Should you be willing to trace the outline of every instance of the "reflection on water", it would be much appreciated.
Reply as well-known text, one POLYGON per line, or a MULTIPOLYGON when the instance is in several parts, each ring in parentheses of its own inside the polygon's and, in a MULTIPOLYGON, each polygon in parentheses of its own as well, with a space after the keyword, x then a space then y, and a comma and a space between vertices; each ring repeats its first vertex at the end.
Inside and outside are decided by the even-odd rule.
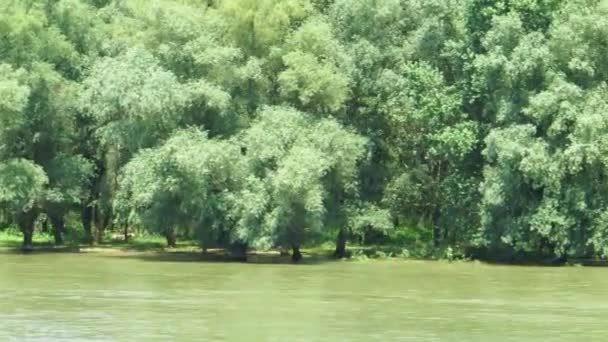
POLYGON ((259 265, 226 263, 154 262, 137 259, 73 254, 21 255, 0 255, 0 341, 190 341, 213 340, 240 341, 557 341, 605 340, 608 328, 604 321, 608 314, 608 268, 552 268, 491 266, 475 263, 400 262, 396 261, 370 262, 335 262, 313 265, 259 265))

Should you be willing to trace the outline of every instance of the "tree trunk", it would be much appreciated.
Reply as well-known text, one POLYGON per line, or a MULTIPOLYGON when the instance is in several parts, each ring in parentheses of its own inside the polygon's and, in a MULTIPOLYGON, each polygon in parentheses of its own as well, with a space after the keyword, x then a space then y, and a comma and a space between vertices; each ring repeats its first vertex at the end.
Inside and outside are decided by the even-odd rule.
POLYGON ((93 213, 93 208, 90 206, 85 206, 82 208, 81 215, 81 219, 85 235, 85 240, 84 242, 90 245, 93 244, 93 237, 91 229, 91 224, 93 213))
POLYGON ((0 208, 0 228, 4 228, 9 226, 11 223, 5 210, 4 210, 0 208))
POLYGON ((55 245, 63 245, 64 243, 64 228, 65 224, 64 219, 61 215, 50 215, 49 218, 50 218, 53 229, 53 233, 54 237, 55 245))
POLYGON ((175 233, 171 230, 166 230, 165 233, 167 244, 168 247, 172 248, 176 247, 176 238, 175 233))
POLYGON ((49 219, 48 218, 46 219, 42 222, 42 232, 44 233, 48 233, 49 231, 49 227, 48 229, 49 224, 48 224, 49 219))
POLYGON ((431 219, 433 228, 433 243, 434 247, 439 247, 441 242, 441 235, 440 218, 441 212, 440 214, 440 209, 437 207, 433 209, 433 210, 431 219))
POLYGON ((292 248, 292 254, 291 258, 293 262, 298 262, 302 260, 302 256, 299 246, 293 245, 292 248))
POLYGON ((123 231, 124 237, 124 241, 127 242, 129 241, 129 233, 128 224, 124 224, 123 231))
POLYGON ((102 232, 106 232, 105 231, 108 227, 112 232, 114 229, 114 223, 112 219, 112 214, 113 213, 109 212, 104 215, 103 214, 102 228, 102 232))
POLYGON ((34 229, 30 230, 23 231, 23 237, 22 250, 28 252, 33 250, 33 230, 34 229))
POLYGON ((342 227, 339 231, 336 242, 336 246, 334 254, 335 259, 336 258, 342 258, 346 257, 346 248, 347 236, 346 229, 342 227))
POLYGON ((22 232, 23 236, 22 251, 33 251, 33 242, 34 224, 37 216, 35 212, 31 211, 21 214, 18 220, 18 223, 22 232))
POLYGON ((104 223, 105 220, 102 216, 99 206, 94 207, 93 216, 93 221, 95 225, 95 241, 98 245, 99 244, 103 243, 104 232, 105 228, 104 223))
POLYGON ((96 224, 95 239, 95 243, 97 244, 101 244, 103 243, 104 229, 102 225, 98 222, 96 224))
POLYGON ((236 242, 231 244, 230 249, 230 258, 233 260, 246 262, 247 260, 247 254, 248 244, 246 243, 236 242))

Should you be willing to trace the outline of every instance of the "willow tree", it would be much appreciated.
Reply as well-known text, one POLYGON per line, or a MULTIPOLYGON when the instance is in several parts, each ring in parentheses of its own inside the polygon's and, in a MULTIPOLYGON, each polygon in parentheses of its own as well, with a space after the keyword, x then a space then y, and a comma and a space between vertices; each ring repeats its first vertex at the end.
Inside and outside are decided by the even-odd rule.
POLYGON ((31 123, 27 110, 30 103, 31 88, 28 84, 28 74, 24 69, 15 70, 7 64, 0 64, 0 186, 0 202, 5 211, 11 215, 19 226, 23 234, 23 249, 31 249, 35 222, 41 210, 48 179, 42 167, 26 157, 33 158, 32 143, 28 143, 28 133, 34 133, 29 130, 31 123))
POLYGON ((288 33, 292 29, 313 13, 314 8, 309 0, 300 1, 296 0, 238 0, 236 1, 219 1, 217 7, 219 12, 226 20, 226 25, 229 39, 249 56, 265 57, 274 46, 280 45, 288 33))
POLYGON ((448 85, 439 70, 424 62, 403 64, 393 70, 386 70, 378 77, 376 85, 380 101, 378 109, 384 114, 388 124, 385 140, 387 156, 386 162, 392 165, 392 176, 384 191, 384 203, 391 208, 396 220, 410 216, 421 218, 432 225, 435 246, 439 246, 443 238, 459 227, 447 215, 449 210, 464 212, 472 209, 463 203, 474 198, 475 182, 467 182, 468 176, 464 167, 470 154, 475 150, 477 142, 477 125, 461 111, 458 94, 455 88, 448 85), (456 179, 461 184, 471 188, 461 190, 468 196, 459 200, 446 195, 450 190, 450 179, 456 179))
POLYGON ((516 251, 565 258, 598 255, 605 255, 604 241, 605 229, 603 212, 606 204, 605 189, 605 164, 603 147, 606 134, 605 99, 606 86, 603 81, 608 61, 603 57, 604 47, 595 39, 606 32, 605 7, 596 2, 573 2, 565 5, 565 10, 551 17, 552 25, 548 29, 529 27, 524 21, 525 14, 517 11, 493 19, 493 26, 482 41, 490 52, 478 58, 478 79, 491 96, 487 98, 488 113, 496 113, 495 126, 486 137, 484 180, 482 187, 482 242, 494 249, 505 247, 516 251), (584 45, 591 49, 580 49, 584 45))
POLYGON ((240 114, 248 104, 245 85, 252 81, 251 86, 261 86, 247 77, 246 59, 238 48, 225 43, 225 20, 205 4, 192 2, 188 3, 180 3, 173 1, 158 1, 152 2, 139 0, 115 3, 108 7, 115 13, 107 16, 107 24, 103 26, 105 34, 111 37, 106 43, 108 54, 119 55, 133 47, 138 47, 154 58, 154 63, 163 70, 172 74, 182 83, 189 85, 192 97, 187 106, 181 109, 181 128, 190 125, 204 126, 211 136, 229 134, 241 126, 244 121, 240 114))
POLYGON ((108 57, 101 59, 94 64, 88 76, 83 82, 83 90, 80 95, 79 102, 80 110, 93 119, 99 141, 103 168, 97 178, 97 191, 106 194, 97 199, 95 221, 98 229, 97 240, 101 240, 104 226, 111 221, 111 198, 117 184, 118 171, 138 150, 155 145, 177 128, 190 95, 189 90, 179 82, 173 74, 159 66, 158 61, 149 53, 142 49, 134 48, 116 57, 108 57))
MULTIPOLYGON (((68 156, 75 152, 73 146, 78 144, 76 137, 74 98, 78 87, 74 81, 78 78, 83 62, 75 47, 56 24, 55 5, 34 2, 28 5, 21 2, 3 3, 0 16, 1 46, 0 59, 19 68, 15 72, 5 65, 0 66, 2 82, 4 105, 0 105, 0 113, 2 124, 0 131, 1 158, 24 158, 43 168, 47 175, 56 165, 53 161, 60 155, 68 156)), ((56 189, 46 193, 46 198, 38 203, 36 210, 50 211, 47 205, 59 197, 60 190, 56 189)), ((27 233, 28 229, 21 229, 27 233)), ((50 182, 61 180, 54 179, 50 182)), ((55 221, 61 222, 62 218, 55 221)))
POLYGON ((340 43, 335 37, 331 24, 321 17, 312 17, 305 22, 291 35, 287 38, 283 50, 282 61, 285 67, 279 74, 277 78, 282 98, 302 110, 314 113, 334 113, 340 111, 350 95, 349 91, 351 67, 351 60, 340 43))
MULTIPOLYGON (((53 232, 56 246, 64 243, 64 238, 65 218, 66 214, 72 210, 79 210, 82 203, 86 201, 91 180, 94 173, 94 167, 91 161, 79 155, 73 155, 61 154, 52 159, 47 166, 47 172, 49 179, 49 188, 45 197, 44 206, 45 211, 49 218, 53 227, 53 232)), ((85 240, 90 241, 90 231, 85 230, 85 240)))
POLYGON ((183 202, 197 199, 199 184, 196 184, 196 177, 185 170, 176 162, 172 151, 168 150, 149 149, 141 151, 130 161, 126 164, 119 179, 119 187, 114 199, 113 206, 117 223, 121 225, 128 224, 139 224, 151 231, 159 233, 165 236, 169 247, 176 247, 175 231, 177 227, 187 225, 189 219, 188 214, 183 202), (188 198, 183 197, 185 193, 189 194, 188 198))
POLYGON ((34 224, 41 210, 43 201, 46 194, 46 186, 48 183, 48 179, 42 167, 28 160, 22 159, 10 159, 5 161, 0 162, 0 205, 10 212, 19 226, 23 234, 23 240, 22 249, 27 250, 32 249, 34 228, 34 224))
POLYGON ((552 256, 573 257, 605 255, 604 243, 605 231, 603 212, 607 200, 605 194, 606 184, 604 180, 606 169, 604 145, 606 133, 606 120, 601 113, 607 108, 603 87, 586 93, 579 88, 562 80, 556 80, 548 89, 533 97, 525 112, 530 115, 531 123, 510 125, 506 128, 493 130, 486 140, 487 145, 485 154, 488 161, 483 186, 483 237, 494 247, 505 245, 510 246, 517 251, 540 253, 552 256))
POLYGON ((364 157, 365 147, 365 139, 344 128, 333 119, 320 119, 287 107, 269 107, 262 110, 253 125, 245 131, 241 143, 246 149, 247 156, 250 160, 252 173, 264 183, 268 192, 267 209, 260 231, 271 245, 289 248, 293 250, 292 256, 295 262, 301 258, 300 247, 327 226, 327 211, 330 206, 337 211, 343 210, 348 196, 354 196, 358 190, 357 183, 357 172, 358 162, 364 157))
POLYGON ((19 134, 20 129, 25 123, 27 119, 24 111, 28 103, 30 93, 30 89, 24 81, 25 73, 24 69, 14 70, 9 64, 0 64, 0 158, 5 159, 12 156, 18 152, 18 148, 15 144, 19 134))
POLYGON ((193 129, 176 132, 167 142, 156 148, 142 150, 130 161, 126 164, 121 173, 118 190, 114 203, 118 221, 137 223, 152 231, 162 233, 167 239, 167 245, 174 248, 176 241, 176 232, 186 236, 198 235, 204 248, 216 243, 218 235, 227 227, 228 195, 238 189, 241 179, 239 166, 240 150, 228 141, 219 141, 207 138, 206 133, 193 129))

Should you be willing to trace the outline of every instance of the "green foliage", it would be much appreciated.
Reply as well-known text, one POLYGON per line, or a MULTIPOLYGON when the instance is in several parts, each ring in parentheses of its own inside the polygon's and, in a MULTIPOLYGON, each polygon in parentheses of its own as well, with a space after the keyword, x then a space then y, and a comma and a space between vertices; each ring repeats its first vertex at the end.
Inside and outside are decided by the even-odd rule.
POLYGON ((221 246, 232 250, 252 248, 291 248, 336 242, 336 256, 346 255, 345 243, 386 244, 393 247, 366 251, 372 258, 391 255, 460 258, 466 249, 487 249, 485 255, 504 253, 573 257, 608 257, 607 170, 608 122, 605 117, 608 68, 608 5, 600 0, 309 0, 129 0, 113 1, 100 0, 12 1, 0 3, 0 211, 3 222, 18 224, 28 246, 37 221, 47 217, 71 235, 107 237, 106 227, 177 235, 182 239, 197 239, 204 247, 221 246), (80 216, 81 224, 64 223, 80 216))
POLYGON ((15 216, 39 207, 45 195, 45 190, 48 183, 48 178, 41 166, 24 159, 11 159, 0 163, 0 205, 4 208, 6 208, 15 216))
POLYGON ((226 143, 209 140, 204 133, 196 130, 177 131, 162 147, 140 151, 124 168, 120 181, 119 191, 114 202, 117 219, 130 223, 141 224, 153 230, 161 232, 178 228, 186 229, 193 226, 197 227, 206 223, 208 218, 215 219, 216 210, 223 205, 222 201, 233 176, 231 169, 238 168, 237 149, 226 143))
POLYGON ((83 83, 84 88, 80 98, 81 110, 92 116, 100 124, 102 143, 118 145, 131 151, 135 151, 139 148, 149 146, 154 142, 149 139, 161 138, 177 126, 182 108, 186 105, 189 98, 187 88, 179 83, 173 74, 162 69, 152 55, 142 49, 132 49, 119 57, 102 59, 94 65, 89 76, 83 83))
POLYGON ((29 6, 26 1, 8 1, 0 4, 0 56, 6 62, 22 65, 29 65, 36 62, 46 62, 58 66, 72 62, 75 57, 75 52, 73 47, 57 27, 50 23, 42 1, 36 2, 29 6))
POLYGON ((334 37, 331 25, 319 17, 315 17, 305 22, 287 39, 286 46, 287 53, 282 58, 286 68, 278 77, 281 93, 285 98, 299 104, 304 109, 313 112, 334 112, 340 109, 348 97, 350 58, 344 53, 344 49, 334 37))
POLYGON ((94 172, 94 167, 90 161, 83 157, 78 155, 68 155, 62 154, 54 158, 49 164, 47 173, 49 178, 50 184, 46 197, 47 201, 55 206, 62 206, 77 205, 86 198, 88 188, 94 172))
POLYGON ((266 53, 274 46, 280 44, 290 30, 312 13, 313 7, 309 0, 238 0, 236 1, 219 1, 218 9, 228 23, 227 33, 229 38, 249 55, 260 56, 266 53))
POLYGON ((359 235, 364 239, 366 232, 373 231, 385 233, 390 229, 393 228, 393 224, 389 210, 379 208, 374 205, 368 204, 362 207, 352 208, 348 213, 348 226, 355 235, 359 235))
POLYGON ((347 92, 348 80, 336 67, 329 64, 325 64, 319 65, 319 61, 312 55, 300 52, 293 52, 284 56, 283 60, 287 68, 279 77, 279 82, 281 85, 281 93, 286 98, 296 98, 303 108, 309 108, 320 111, 337 111, 346 100, 347 92))
POLYGON ((319 119, 287 107, 269 107, 260 111, 258 120, 245 132, 241 142, 247 149, 247 155, 250 160, 252 174, 262 178, 267 192, 268 210, 262 223, 272 240, 262 239, 261 242, 273 241, 271 245, 287 246, 300 245, 316 234, 323 228, 328 205, 337 210, 344 210, 339 203, 331 203, 332 191, 343 193, 356 190, 356 168, 365 151, 365 139, 343 128, 334 119, 319 119))
POLYGON ((30 88, 22 81, 24 70, 13 70, 10 65, 4 64, 0 64, 0 157, 4 157, 10 152, 13 139, 16 139, 15 132, 24 125, 26 120, 24 112, 28 102, 28 98, 30 94, 30 88))

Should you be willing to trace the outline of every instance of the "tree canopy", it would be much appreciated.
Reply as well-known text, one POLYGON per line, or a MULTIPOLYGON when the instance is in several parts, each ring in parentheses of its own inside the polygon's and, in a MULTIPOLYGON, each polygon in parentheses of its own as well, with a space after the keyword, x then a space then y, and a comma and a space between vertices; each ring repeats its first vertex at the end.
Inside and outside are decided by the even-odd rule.
POLYGON ((253 249, 291 249, 297 261, 301 248, 329 240, 335 244, 335 256, 346 256, 346 242, 390 243, 406 249, 411 240, 395 241, 396 236, 418 236, 433 249, 450 248, 477 255, 513 255, 563 257, 608 257, 608 150, 607 78, 608 74, 608 7, 604 0, 383 0, 230 0, 59 0, 13 0, 0 3, 0 212, 21 228, 27 247, 41 220, 51 221, 57 243, 62 244, 68 216, 81 218, 68 224, 84 231, 88 242, 103 239, 105 230, 141 229, 164 234, 170 246, 181 238, 197 239, 204 248, 253 249))

